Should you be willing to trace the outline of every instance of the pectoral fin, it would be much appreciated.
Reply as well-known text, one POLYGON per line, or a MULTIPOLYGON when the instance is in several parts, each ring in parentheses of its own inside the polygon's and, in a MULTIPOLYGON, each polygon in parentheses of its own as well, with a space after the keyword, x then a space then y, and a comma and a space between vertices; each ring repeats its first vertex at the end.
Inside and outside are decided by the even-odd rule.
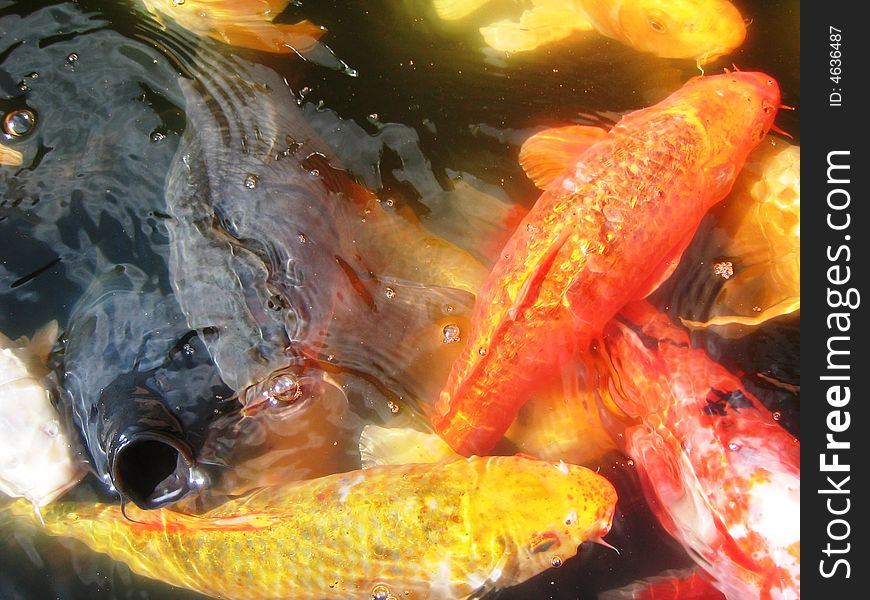
POLYGON ((583 125, 571 125, 564 127, 544 130, 527 139, 520 150, 519 161, 526 173, 536 186, 542 189, 549 187, 560 177, 575 174, 577 163, 589 147, 606 137, 608 132, 600 127, 583 125))
POLYGON ((518 21, 502 20, 480 29, 486 43, 494 49, 506 52, 517 52, 533 50, 543 44, 563 39, 576 31, 588 31, 594 28, 587 18, 571 8, 571 3, 558 3, 554 6, 540 5, 524 12, 518 21))
POLYGON ((239 23, 227 22, 220 25, 216 30, 217 37, 229 45, 242 47, 274 53, 295 53, 303 55, 317 46, 317 40, 324 34, 325 29, 305 20, 295 24, 278 24, 264 19, 260 21, 247 20, 239 23))

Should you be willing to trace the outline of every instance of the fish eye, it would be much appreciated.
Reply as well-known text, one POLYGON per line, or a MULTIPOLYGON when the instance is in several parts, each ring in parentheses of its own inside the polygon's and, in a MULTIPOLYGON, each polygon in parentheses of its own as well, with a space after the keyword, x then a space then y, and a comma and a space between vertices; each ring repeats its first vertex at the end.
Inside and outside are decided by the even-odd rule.
POLYGON ((530 543, 529 548, 531 554, 539 554, 550 549, 559 542, 558 535, 551 531, 541 533, 534 535, 530 543))
POLYGON ((658 33, 662 34, 666 33, 666 28, 664 24, 654 18, 650 18, 648 22, 651 28, 658 33))

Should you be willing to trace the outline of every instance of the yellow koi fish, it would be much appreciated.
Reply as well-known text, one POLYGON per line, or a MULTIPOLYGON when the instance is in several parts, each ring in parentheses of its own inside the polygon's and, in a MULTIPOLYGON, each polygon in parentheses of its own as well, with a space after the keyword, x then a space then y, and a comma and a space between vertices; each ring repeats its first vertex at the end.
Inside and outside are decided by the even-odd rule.
POLYGON ((800 309, 800 147, 770 137, 751 154, 729 197, 712 211, 718 232, 724 234, 725 240, 716 235, 712 236, 709 249, 705 249, 705 262, 710 268, 710 275, 726 279, 718 293, 706 321, 683 320, 684 325, 697 328, 713 327, 718 334, 728 337, 738 337, 752 331, 753 327, 771 318, 792 313, 800 309))
MULTIPOLYGON (((116 505, 54 503, 43 512, 47 533, 74 538, 126 564, 137 573, 215 597, 259 600, 283 598, 301 599, 384 597, 408 598, 464 598, 479 591, 514 585, 576 554, 579 543, 598 540, 610 530, 617 495, 609 481, 586 468, 517 457, 476 457, 444 464, 415 464, 381 467, 330 476, 277 488, 266 488, 247 497, 230 501, 198 517, 165 510, 144 511, 131 508, 128 521, 116 505)), ((35 520, 26 504, 17 502, 8 509, 14 514, 35 520)))
MULTIPOLYGON (((517 20, 501 20, 480 29, 487 44, 498 51, 519 52, 533 50, 541 45, 563 39, 577 32, 593 30, 638 50, 667 58, 693 58, 701 65, 731 52, 743 42, 746 34, 745 23, 737 8, 726 0, 532 0, 531 8, 522 13, 517 20)), ((434 0, 435 10, 442 19, 451 20, 464 18, 491 0, 434 0)))

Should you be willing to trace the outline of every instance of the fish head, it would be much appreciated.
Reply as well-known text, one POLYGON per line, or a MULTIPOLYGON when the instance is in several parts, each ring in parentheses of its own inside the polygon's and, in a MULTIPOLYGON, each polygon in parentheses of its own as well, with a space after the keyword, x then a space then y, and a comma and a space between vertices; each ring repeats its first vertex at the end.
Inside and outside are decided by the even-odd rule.
POLYGON ((625 2, 620 4, 615 30, 617 35, 636 48, 666 58, 692 58, 703 64, 729 53, 742 43, 746 34, 746 26, 743 18, 737 8, 726 0, 641 0, 634 2, 625 2))
POLYGON ((143 509, 155 509, 174 502, 198 489, 195 453, 189 442, 184 428, 177 415, 166 405, 163 391, 157 387, 151 372, 132 372, 120 375, 107 386, 100 395, 91 425, 98 445, 90 448, 98 473, 125 501, 130 500, 143 509))
POLYGON ((734 71, 720 75, 696 77, 685 84, 678 93, 672 95, 682 108, 674 108, 684 112, 687 118, 696 124, 698 138, 704 146, 704 168, 708 178, 710 197, 718 199, 724 197, 730 190, 749 153, 762 142, 774 123, 780 104, 780 91, 777 81, 769 75, 759 72, 734 71))
MULTIPOLYGON (((604 477, 586 468, 561 462, 555 463, 519 455, 512 457, 500 457, 496 459, 511 464, 499 481, 490 481, 486 485, 500 489, 501 493, 493 494, 492 490, 472 500, 472 505, 480 514, 480 527, 491 531, 495 537, 513 542, 520 580, 555 566, 576 554, 580 544, 587 541, 599 542, 610 531, 617 497, 615 489, 604 477), (502 514, 504 518, 491 518, 502 514)), ((489 470, 494 475, 499 472, 496 468, 489 470)))

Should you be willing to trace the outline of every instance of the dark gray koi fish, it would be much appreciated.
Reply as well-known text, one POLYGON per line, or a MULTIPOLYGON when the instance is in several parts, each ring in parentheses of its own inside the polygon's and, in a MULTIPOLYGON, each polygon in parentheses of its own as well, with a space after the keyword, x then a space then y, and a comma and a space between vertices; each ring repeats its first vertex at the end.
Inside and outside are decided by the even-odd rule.
MULTIPOLYGON (((372 384, 387 400, 403 402, 415 394, 400 381, 404 369, 419 351, 410 341, 418 331, 447 316, 467 313, 473 302, 473 294, 420 278, 392 275, 383 249, 405 239, 410 227, 354 182, 309 124, 284 79, 271 69, 233 57, 215 57, 201 48, 194 69, 197 78, 180 82, 186 103, 187 125, 166 183, 172 285, 190 327, 199 331, 223 378, 245 406, 289 406, 319 394, 325 380, 338 387, 333 374, 353 375, 372 384)), ((426 248, 413 242, 396 250, 396 261, 426 248)), ((389 404, 381 401, 375 411, 389 404)))

